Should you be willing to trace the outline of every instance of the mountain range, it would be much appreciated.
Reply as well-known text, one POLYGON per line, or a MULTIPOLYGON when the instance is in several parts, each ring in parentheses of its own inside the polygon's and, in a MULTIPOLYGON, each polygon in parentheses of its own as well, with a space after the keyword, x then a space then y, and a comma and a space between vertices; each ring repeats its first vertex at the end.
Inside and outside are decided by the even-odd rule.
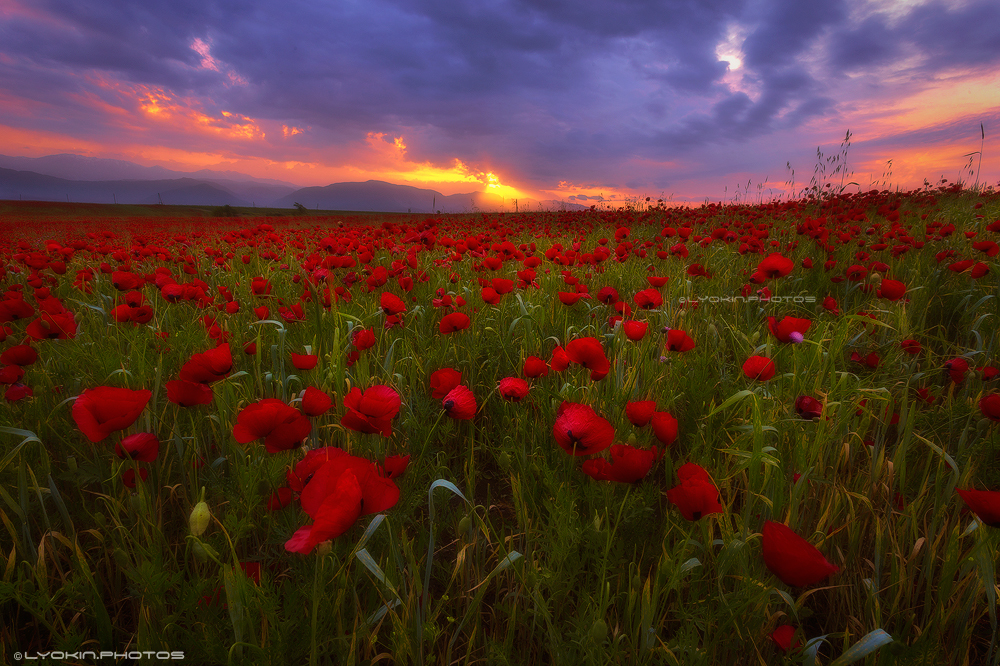
POLYGON ((540 201, 532 199, 508 200, 488 192, 476 192, 448 195, 432 190, 374 180, 364 182, 336 183, 322 187, 301 187, 284 181, 258 178, 232 171, 201 170, 196 172, 179 172, 156 166, 148 167, 125 161, 62 154, 36 158, 0 156, 0 199, 131 204, 151 204, 294 208, 296 203, 310 209, 353 211, 433 213, 465 213, 478 211, 584 209, 581 205, 550 200, 540 201))

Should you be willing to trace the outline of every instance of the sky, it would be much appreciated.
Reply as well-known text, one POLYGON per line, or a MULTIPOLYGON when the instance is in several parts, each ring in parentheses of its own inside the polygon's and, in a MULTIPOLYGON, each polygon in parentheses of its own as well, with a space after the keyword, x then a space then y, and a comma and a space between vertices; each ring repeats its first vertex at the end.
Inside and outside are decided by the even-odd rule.
POLYGON ((193 0, 0 0, 0 154, 31 157, 70 152, 190 171, 206 168, 237 171, 305 186, 375 179, 456 193, 486 190, 508 198, 556 199, 589 205, 643 199, 674 201, 755 201, 807 186, 821 164, 820 180, 853 191, 885 186, 911 188, 945 179, 1000 183, 1000 3, 995 0, 193 0))

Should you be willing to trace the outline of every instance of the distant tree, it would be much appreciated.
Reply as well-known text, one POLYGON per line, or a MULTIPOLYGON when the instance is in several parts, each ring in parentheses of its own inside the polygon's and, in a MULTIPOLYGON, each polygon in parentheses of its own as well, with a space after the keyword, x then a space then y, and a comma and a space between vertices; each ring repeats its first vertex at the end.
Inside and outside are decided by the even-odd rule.
POLYGON ((308 210, 306 206, 298 202, 294 202, 293 204, 297 211, 297 214, 303 215, 307 213, 308 210))
POLYGON ((226 205, 214 208, 211 214, 215 217, 237 217, 239 214, 238 210, 227 203, 226 205))

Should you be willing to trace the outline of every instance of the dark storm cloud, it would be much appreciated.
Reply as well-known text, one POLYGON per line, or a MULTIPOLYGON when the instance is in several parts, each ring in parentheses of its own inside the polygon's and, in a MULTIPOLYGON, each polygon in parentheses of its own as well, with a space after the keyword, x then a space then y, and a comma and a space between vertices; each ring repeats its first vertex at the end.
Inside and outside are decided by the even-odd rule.
MULTIPOLYGON (((67 109, 63 117, 11 118, 0 109, 0 123, 30 126, 57 122, 66 133, 74 122, 91 135, 106 121, 109 138, 117 128, 101 108, 76 108, 77 100, 88 95, 111 106, 122 105, 115 92, 91 86, 90 73, 137 85, 158 86, 212 108, 307 128, 312 155, 326 148, 334 161, 339 148, 375 132, 405 136, 409 159, 445 164, 456 158, 479 160, 538 181, 635 182, 634 174, 608 177, 634 160, 671 162, 708 146, 731 145, 735 151, 748 140, 799 127, 810 119, 839 111, 830 86, 847 72, 897 66, 916 55, 920 74, 931 77, 939 69, 997 64, 1000 51, 1000 3, 980 0, 954 7, 941 3, 924 4, 893 18, 876 13, 852 26, 848 0, 499 0, 369 0, 352 2, 172 0, 168 2, 49 0, 0 19, 0 85, 5 92, 67 109), (730 73, 715 51, 726 41, 741 54, 742 67, 730 73), (204 61, 193 45, 204 44, 213 60, 204 61)), ((662 176, 649 174, 647 182, 665 182, 662 176)), ((290 143, 273 150, 292 151, 290 143)))

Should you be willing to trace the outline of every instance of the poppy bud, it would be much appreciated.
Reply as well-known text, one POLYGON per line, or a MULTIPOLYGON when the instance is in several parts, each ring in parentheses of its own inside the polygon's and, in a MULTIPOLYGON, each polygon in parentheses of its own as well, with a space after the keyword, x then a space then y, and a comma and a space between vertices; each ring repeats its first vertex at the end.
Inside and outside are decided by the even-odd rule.
POLYGON ((504 451, 499 455, 498 461, 501 466, 506 468, 510 466, 511 462, 510 456, 508 452, 504 451))
POLYGON ((192 544, 194 553, 200 562, 205 562, 209 559, 219 559, 219 553, 210 545, 195 539, 192 544))
POLYGON ((608 631, 608 627, 606 623, 603 619, 598 619, 591 628, 591 638, 598 643, 602 643, 607 639, 608 631))
POLYGON ((207 529, 211 521, 211 513, 207 504, 204 500, 205 489, 203 486, 201 494, 201 499, 194 507, 189 517, 189 525, 191 534, 197 537, 201 536, 207 529))
POLYGON ((327 540, 317 544, 315 551, 318 556, 322 557, 328 555, 332 550, 332 540, 327 540))
POLYGON ((458 533, 465 533, 469 531, 471 527, 471 520, 468 516, 464 516, 459 523, 458 528, 458 533))

